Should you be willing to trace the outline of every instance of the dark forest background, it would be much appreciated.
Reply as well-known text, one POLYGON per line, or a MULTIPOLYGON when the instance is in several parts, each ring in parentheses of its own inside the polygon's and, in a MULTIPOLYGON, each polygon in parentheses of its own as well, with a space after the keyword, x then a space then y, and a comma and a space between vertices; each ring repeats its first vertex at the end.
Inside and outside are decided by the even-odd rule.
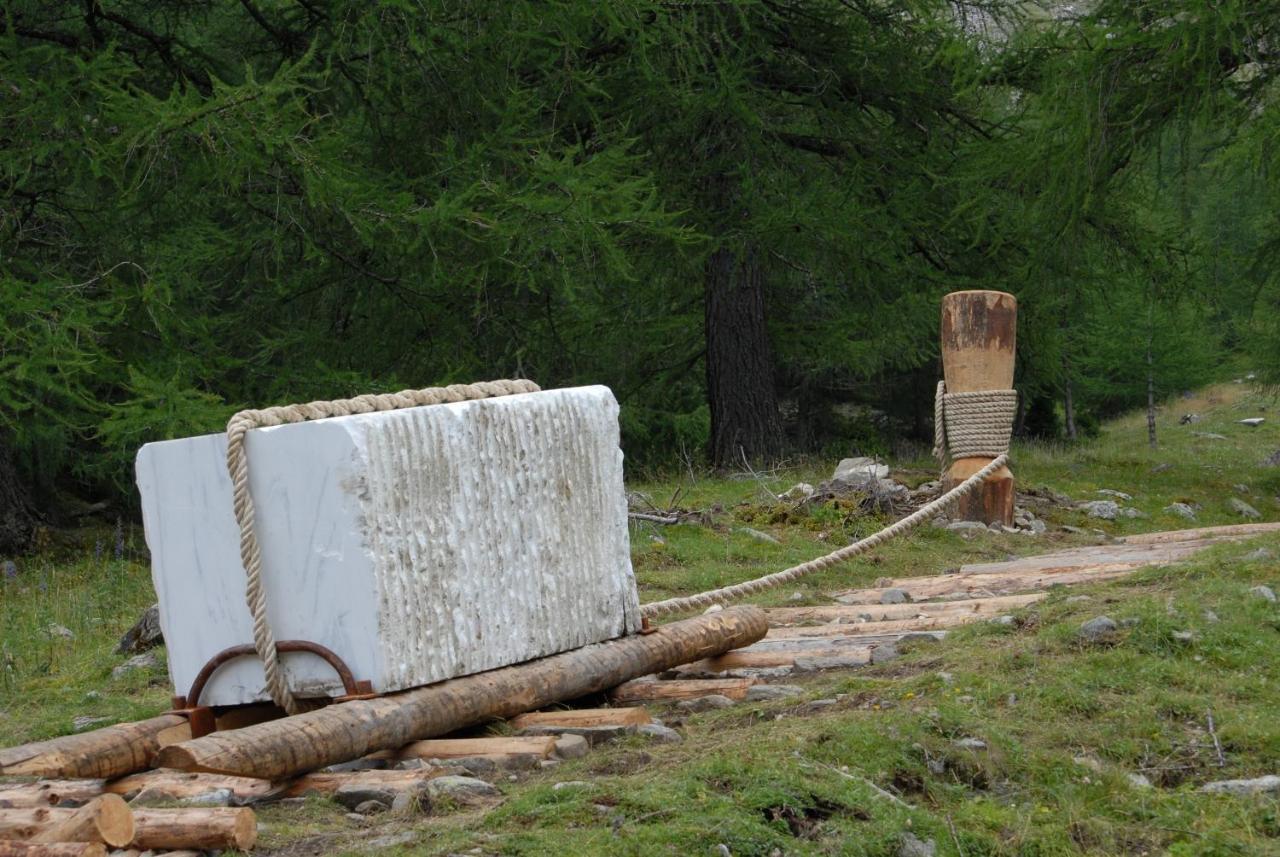
POLYGON ((218 429, 237 408, 500 377, 527 376, 546 386, 607 383, 621 401, 628 466, 661 468, 688 461, 726 467, 801 453, 885 452, 901 441, 930 437, 939 296, 963 288, 1001 288, 1019 297, 1020 434, 1076 439, 1104 416, 1176 393, 1237 365, 1273 382, 1280 371, 1277 194, 1276 55, 1280 2, 1238 0, 1053 4, 874 0, 439 2, 435 0, 12 0, 0 12, 0 550, 21 550, 38 518, 55 521, 72 505, 126 501, 139 444, 218 429))

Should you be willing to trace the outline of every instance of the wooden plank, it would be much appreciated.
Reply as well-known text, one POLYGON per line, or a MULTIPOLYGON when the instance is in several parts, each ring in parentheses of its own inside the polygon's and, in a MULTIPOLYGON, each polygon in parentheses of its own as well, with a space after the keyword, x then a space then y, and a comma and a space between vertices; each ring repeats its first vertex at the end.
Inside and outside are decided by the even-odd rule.
POLYGON ((289 784, 281 794, 282 797, 298 797, 310 794, 328 795, 345 785, 384 789, 393 792, 411 791, 420 788, 427 780, 450 773, 449 769, 437 767, 408 770, 370 770, 336 773, 311 773, 298 778, 289 784))
POLYGON ((548 736, 530 736, 526 737, 493 737, 450 739, 430 739, 414 742, 400 749, 396 756, 400 759, 416 758, 427 759, 435 758, 440 759, 476 756, 495 756, 528 755, 543 759, 550 757, 555 748, 555 738, 548 736))
POLYGON ((621 708, 587 709, 532 712, 519 715, 509 721, 512 728, 517 730, 535 726, 581 728, 603 726, 621 726, 644 725, 652 722, 652 718, 643 707, 626 707, 621 708))
POLYGON ((771 608, 765 610, 771 627, 806 622, 832 623, 842 620, 856 621, 861 615, 870 614, 875 621, 906 620, 922 616, 935 617, 959 614, 972 614, 982 616, 1000 615, 1036 602, 1046 597, 1042 592, 1026 594, 937 602, 861 605, 857 606, 835 605, 771 608))
POLYGON ((741 606, 659 626, 651 633, 620 638, 528 662, 369 700, 357 700, 224 733, 216 733, 161 750, 158 761, 161 766, 191 771, 207 771, 277 780, 382 750, 396 750, 414 740, 445 735, 461 728, 497 718, 510 718, 527 711, 609 689, 630 679, 659 672, 701 657, 735 649, 763 638, 768 622, 759 607, 741 606))
POLYGON ((759 682, 753 678, 728 678, 724 679, 684 680, 640 680, 628 682, 610 691, 610 700, 621 703, 662 702, 675 701, 714 694, 737 700, 743 699, 750 687, 759 682))
POLYGON ((184 772, 166 769, 158 769, 128 776, 105 783, 105 788, 108 792, 129 798, 145 792, 175 800, 184 800, 198 797, 222 790, 229 790, 236 799, 244 802, 269 799, 282 791, 282 787, 267 780, 207 773, 184 772))
POLYGON ((73 807, 83 805, 97 796, 103 794, 105 781, 101 779, 52 779, 0 783, 0 808, 31 808, 49 806, 73 807))
POLYGON ((809 626, 793 626, 770 628, 764 640, 793 639, 808 639, 838 637, 852 638, 893 637, 915 632, 933 631, 993 618, 991 614, 974 614, 956 613, 941 616, 874 622, 828 624, 809 626))
POLYGON ((866 647, 855 647, 811 646, 800 648, 791 648, 783 650, 737 650, 718 656, 701 660, 680 668, 681 672, 712 673, 745 668, 762 668, 786 666, 794 666, 798 658, 842 658, 869 664, 870 649, 866 647))
POLYGON ((888 588, 904 589, 916 601, 953 595, 966 595, 1006 593, 1029 590, 1043 590, 1056 585, 1069 585, 1108 581, 1125 576, 1146 565, 1142 563, 1124 563, 1082 571, 1013 573, 1003 574, 954 574, 931 577, 895 579, 886 587, 848 591, 836 594, 836 599, 846 604, 877 604, 888 588))
POLYGON ((1280 522, 1229 525, 1139 534, 1123 537, 1122 541, 1127 544, 1150 544, 1180 541, 1191 539, 1226 537, 1246 537, 1270 533, 1280 532, 1280 522))
POLYGON ((1208 547, 1220 543, 1222 539, 1197 539, 1163 544, 1114 544, 1086 547, 1025 557, 1007 561, 964 565, 958 571, 963 574, 1007 573, 1029 571, 1047 572, 1085 570, 1096 567, 1119 564, 1154 565, 1181 561, 1208 547))

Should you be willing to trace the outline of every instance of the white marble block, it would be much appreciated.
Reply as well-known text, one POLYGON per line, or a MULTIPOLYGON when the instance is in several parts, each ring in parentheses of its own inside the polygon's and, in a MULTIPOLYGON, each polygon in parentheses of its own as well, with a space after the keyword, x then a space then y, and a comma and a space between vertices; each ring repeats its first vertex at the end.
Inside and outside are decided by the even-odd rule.
MULTIPOLYGON (((327 419, 252 430, 246 442, 270 618, 276 640, 303 639, 326 645, 380 692, 399 690, 503 666, 635 632, 642 624, 630 557, 616 401, 608 388, 593 386, 327 419)), ((226 647, 253 642, 223 434, 148 444, 138 453, 136 469, 174 691, 185 694, 203 663, 226 647)), ((210 706, 269 699, 256 656, 230 661, 217 672, 199 701, 210 706)), ((304 695, 343 693, 333 671, 313 654, 282 655, 294 691, 304 695)))

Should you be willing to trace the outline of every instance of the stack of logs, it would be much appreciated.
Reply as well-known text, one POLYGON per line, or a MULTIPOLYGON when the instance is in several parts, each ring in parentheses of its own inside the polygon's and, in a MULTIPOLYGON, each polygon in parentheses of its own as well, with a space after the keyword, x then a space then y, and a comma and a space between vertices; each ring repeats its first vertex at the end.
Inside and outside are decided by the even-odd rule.
MULTIPOLYGON (((526 724, 517 716, 552 704, 609 690, 634 679, 711 657, 762 639, 769 628, 764 612, 755 607, 738 607, 665 625, 651 632, 601 643, 533 661, 399 693, 331 705, 291 717, 254 722, 253 711, 233 711, 219 719, 219 732, 192 739, 189 723, 176 713, 0 751, 0 775, 27 778, 0 784, 0 857, 105 854, 107 848, 159 851, 251 849, 257 837, 256 817, 247 803, 316 793, 332 794, 344 785, 368 786, 396 793, 415 792, 451 768, 437 765, 407 770, 364 770, 347 773, 311 773, 319 769, 360 759, 383 763, 454 756, 523 755, 546 759, 553 750, 553 740, 501 738, 424 741, 489 721, 514 718, 513 727, 538 726, 536 714, 526 724), (213 796, 230 806, 141 807, 149 802, 205 800, 213 796)), ((610 709, 603 719, 631 718, 631 727, 648 717, 641 709, 610 709)))

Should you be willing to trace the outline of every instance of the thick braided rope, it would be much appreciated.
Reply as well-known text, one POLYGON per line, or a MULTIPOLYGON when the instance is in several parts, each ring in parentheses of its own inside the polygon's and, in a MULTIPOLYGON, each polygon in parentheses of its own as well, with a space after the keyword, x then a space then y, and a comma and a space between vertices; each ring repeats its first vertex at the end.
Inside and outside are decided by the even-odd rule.
POLYGON ((939 382, 935 399, 935 439, 934 454, 940 462, 970 457, 994 457, 1007 454, 1014 420, 1016 415, 1018 396, 1016 390, 999 390, 953 393, 946 393, 945 382, 939 382))
POLYGON ((359 396, 351 399, 315 402, 241 411, 232 416, 227 425, 227 463, 233 486, 234 513, 239 527, 241 559, 246 573, 246 600, 253 619, 254 647, 262 662, 268 688, 273 700, 290 714, 298 713, 303 708, 289 688, 278 658, 275 639, 269 624, 266 596, 262 581, 262 559, 255 528, 255 509, 249 486, 245 436, 250 429, 331 417, 449 403, 539 391, 539 386, 527 380, 500 380, 481 383, 402 391, 397 393, 359 396))
POLYGON ((994 460, 960 484, 910 515, 859 541, 823 556, 778 572, 738 584, 689 596, 674 598, 642 605, 642 616, 650 618, 681 611, 700 609, 730 601, 787 583, 810 573, 829 568, 875 548, 893 538, 905 534, 972 491, 986 478, 1008 462, 1008 454, 997 455, 994 460))

